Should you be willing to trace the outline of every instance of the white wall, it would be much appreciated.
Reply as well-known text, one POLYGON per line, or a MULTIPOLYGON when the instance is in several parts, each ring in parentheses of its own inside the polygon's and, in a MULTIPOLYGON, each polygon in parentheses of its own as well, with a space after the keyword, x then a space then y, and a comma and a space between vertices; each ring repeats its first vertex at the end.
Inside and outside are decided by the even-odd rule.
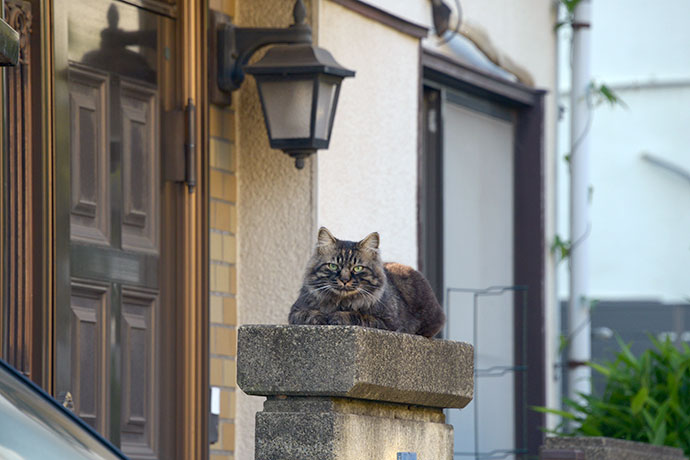
MULTIPOLYGON (((690 182, 643 160, 642 153, 648 152, 690 172, 690 47, 690 31, 687 27, 687 19, 690 15, 690 3, 684 0, 669 0, 653 7, 644 1, 610 0, 592 3, 592 71, 596 80, 610 85, 627 104, 629 109, 601 107, 594 111, 592 127, 591 178, 593 186, 590 277, 591 297, 599 299, 650 299, 673 302, 682 301, 690 296, 690 182)), ((561 183, 565 191, 561 193, 559 227, 567 234, 567 169, 561 161, 561 183)), ((567 117, 559 126, 563 131, 559 148, 561 157, 568 149, 567 117)), ((567 92, 569 68, 565 51, 561 62, 562 72, 561 85, 567 92)), ((564 299, 567 295, 567 284, 563 282, 559 293, 564 299)), ((563 265, 560 276, 568 276, 563 265)), ((567 96, 561 101, 567 106, 567 96)))
POLYGON ((383 10, 403 19, 429 28, 432 22, 431 9, 431 3, 427 0, 364 0, 364 2, 383 10))
POLYGON ((337 238, 357 240, 376 230, 381 234, 381 248, 384 259, 417 266, 417 161, 419 70, 419 41, 414 38, 329 1, 321 0, 319 16, 319 45, 329 50, 340 64, 357 72, 356 77, 343 81, 330 148, 318 154, 318 223, 328 227, 337 238))

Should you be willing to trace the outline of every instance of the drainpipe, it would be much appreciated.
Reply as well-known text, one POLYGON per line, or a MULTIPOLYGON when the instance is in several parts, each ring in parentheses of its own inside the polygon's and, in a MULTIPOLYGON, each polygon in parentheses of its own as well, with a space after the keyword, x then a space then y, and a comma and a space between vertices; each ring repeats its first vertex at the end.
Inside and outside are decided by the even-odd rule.
POLYGON ((571 240, 570 269, 569 331, 568 368, 569 398, 579 400, 578 393, 590 394, 591 390, 591 370, 584 364, 591 359, 590 314, 590 301, 588 287, 589 265, 590 205, 590 190, 589 169, 591 109, 588 96, 591 79, 590 58, 590 46, 591 30, 590 26, 591 8, 591 0, 581 0, 574 13, 572 54, 571 105, 571 138, 570 163, 571 173, 570 196, 570 236, 571 240))

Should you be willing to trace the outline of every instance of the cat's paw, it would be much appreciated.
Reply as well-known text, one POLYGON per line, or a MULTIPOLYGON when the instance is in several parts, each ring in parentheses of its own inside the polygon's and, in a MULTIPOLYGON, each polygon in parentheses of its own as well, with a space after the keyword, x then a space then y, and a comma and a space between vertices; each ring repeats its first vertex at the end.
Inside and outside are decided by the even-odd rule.
POLYGON ((316 311, 315 311, 306 318, 306 322, 303 324, 314 325, 325 325, 329 324, 328 321, 327 317, 320 312, 316 311))
POLYGON ((359 322, 355 320, 350 312, 339 311, 330 314, 327 319, 329 325, 357 325, 359 322))
POLYGON ((289 319, 289 324, 302 325, 328 325, 327 317, 321 312, 317 310, 300 310, 298 311, 294 311, 290 314, 289 319))

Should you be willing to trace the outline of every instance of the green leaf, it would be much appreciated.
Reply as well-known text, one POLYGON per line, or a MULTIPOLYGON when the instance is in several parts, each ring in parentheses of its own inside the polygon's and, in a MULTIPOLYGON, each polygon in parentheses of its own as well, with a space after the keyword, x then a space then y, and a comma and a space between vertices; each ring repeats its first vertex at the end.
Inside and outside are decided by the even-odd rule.
POLYGON ((572 413, 565 411, 557 409, 548 408, 540 406, 530 406, 531 409, 537 412, 557 415, 570 420, 577 420, 577 417, 572 413))
POLYGON ((603 434, 593 423, 589 421, 585 421, 581 426, 579 429, 580 430, 585 434, 589 436, 603 436, 603 434))
POLYGON ((612 371, 608 368, 596 363, 592 362, 588 362, 588 365, 593 369, 606 377, 610 376, 612 371))
POLYGON ((665 420, 661 425, 658 430, 655 431, 655 435, 651 443, 655 445, 663 445, 667 435, 666 422, 665 424, 665 420))
POLYGON ((555 235, 554 240, 551 246, 551 253, 557 255, 560 261, 566 259, 570 256, 572 245, 572 241, 568 240, 561 239, 560 235, 555 235))
POLYGON ((573 14, 575 10, 575 9, 580 2, 582 0, 561 0, 561 2, 566 8, 569 14, 573 14))
POLYGON ((639 364, 636 357, 632 353, 629 346, 623 342, 619 336, 615 336, 621 350, 620 354, 619 352, 618 358, 624 361, 628 365, 634 369, 639 371, 639 364))
POLYGON ((569 338, 564 334, 560 334, 559 337, 559 348, 558 353, 559 355, 564 352, 567 348, 569 344, 569 338))
POLYGON ((552 29, 556 32, 562 27, 565 25, 567 25, 571 24, 571 21, 559 21, 554 25, 554 29, 552 29))
POLYGON ((640 411, 644 405, 647 400, 649 392, 647 387, 642 387, 635 396, 632 400, 631 405, 631 410, 633 415, 637 415, 640 411))
POLYGON ((618 105, 626 109, 629 108, 625 102, 609 87, 605 84, 601 84, 597 85, 595 82, 591 82, 589 88, 590 99, 594 106, 598 106, 606 103, 612 106, 618 105))
POLYGON ((637 356, 631 352, 630 347, 617 336, 620 349, 615 361, 604 363, 587 363, 606 380, 605 388, 602 394, 580 394, 576 401, 564 397, 563 404, 568 410, 534 409, 562 417, 562 422, 556 429, 558 435, 605 436, 683 448, 686 456, 690 456, 690 347, 685 346, 680 349, 668 341, 659 341, 654 337, 650 337, 653 347, 637 356))

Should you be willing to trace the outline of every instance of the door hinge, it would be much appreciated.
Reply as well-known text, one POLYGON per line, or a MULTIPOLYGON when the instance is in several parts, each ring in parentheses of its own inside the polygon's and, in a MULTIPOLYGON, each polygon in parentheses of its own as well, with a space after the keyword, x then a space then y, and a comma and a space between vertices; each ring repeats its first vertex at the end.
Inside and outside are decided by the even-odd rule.
POLYGON ((196 170, 196 109, 192 99, 190 98, 185 108, 168 111, 163 114, 163 152, 165 160, 165 180, 186 184, 191 194, 197 185, 196 170))

